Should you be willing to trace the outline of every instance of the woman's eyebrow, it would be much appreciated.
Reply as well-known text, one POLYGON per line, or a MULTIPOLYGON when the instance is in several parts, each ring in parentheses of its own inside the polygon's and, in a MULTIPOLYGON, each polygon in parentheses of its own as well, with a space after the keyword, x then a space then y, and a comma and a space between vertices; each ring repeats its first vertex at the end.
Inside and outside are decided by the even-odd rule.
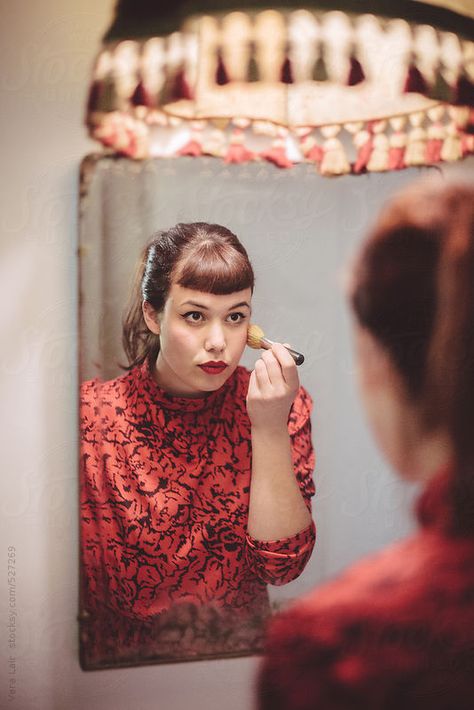
POLYGON ((250 309, 250 306, 248 302, 243 301, 233 305, 227 310, 231 310, 240 307, 245 307, 245 306, 250 309))
MULTIPOLYGON (((209 308, 203 304, 197 303, 199 302, 190 301, 186 301, 181 304, 182 306, 186 305, 190 305, 204 310, 209 310, 209 308)), ((238 303, 231 306, 228 310, 231 310, 236 308, 245 306, 250 309, 250 306, 248 302, 243 301, 238 303)))
POLYGON ((208 310, 210 309, 206 306, 197 302, 191 301, 186 301, 182 303, 181 306, 190 305, 195 307, 200 308, 204 310, 208 310))

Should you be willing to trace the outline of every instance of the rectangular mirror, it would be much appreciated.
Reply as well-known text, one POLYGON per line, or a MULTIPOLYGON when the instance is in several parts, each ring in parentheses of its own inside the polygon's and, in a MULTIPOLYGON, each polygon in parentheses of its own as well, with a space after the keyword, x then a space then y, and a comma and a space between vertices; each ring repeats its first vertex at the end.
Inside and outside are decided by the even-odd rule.
MULTIPOLYGON (((331 180, 317 176, 308 164, 284 171, 267 164, 227 165, 211 158, 183 158, 137 162, 112 156, 89 156, 82 164, 80 208, 80 379, 88 398, 80 413, 83 435, 98 453, 94 475, 88 472, 90 450, 81 450, 81 602, 80 615, 81 666, 86 670, 120 666, 239 656, 261 652, 266 622, 271 613, 335 571, 350 558, 347 542, 348 528, 361 509, 374 517, 371 540, 360 542, 361 553, 400 534, 408 526, 401 510, 390 509, 392 497, 407 495, 401 485, 376 475, 383 488, 374 511, 366 492, 373 460, 382 467, 368 440, 352 390, 352 370, 349 331, 339 273, 369 220, 387 195, 412 176, 410 172, 331 180), (245 245, 256 274, 252 321, 261 324, 269 338, 289 343, 306 355, 305 363, 299 370, 301 382, 315 400, 313 426, 318 464, 316 482, 323 492, 314 516, 322 538, 304 572, 287 585, 259 587, 245 608, 222 609, 212 598, 204 606, 180 595, 179 602, 146 619, 133 612, 137 585, 152 598, 160 583, 159 565, 143 562, 151 544, 152 517, 134 508, 126 489, 119 489, 120 467, 116 466, 116 506, 101 504, 100 464, 107 468, 107 454, 101 454, 103 438, 111 433, 102 423, 115 405, 103 383, 123 375, 126 360, 122 345, 122 317, 141 250, 153 233, 182 221, 219 223, 231 229, 245 245), (361 451, 360 464, 352 465, 351 448, 361 451), (130 524, 125 532, 122 513, 126 510, 130 524), (95 601, 101 593, 103 602, 99 612, 95 601), (107 593, 115 603, 107 606, 107 593)), ((183 568, 192 567, 192 551, 186 541, 168 540, 179 547, 183 568)), ((241 554, 242 538, 234 534, 229 520, 226 544, 241 554)), ((251 370, 259 352, 246 349, 242 363, 251 370)), ((159 496, 159 487, 141 491, 150 500, 159 496)), ((170 517, 185 513, 177 506, 166 511, 170 517)), ((166 554, 164 547, 152 555, 166 554)), ((124 460, 132 455, 124 449, 124 460)), ((271 546, 264 554, 273 555, 271 546)))

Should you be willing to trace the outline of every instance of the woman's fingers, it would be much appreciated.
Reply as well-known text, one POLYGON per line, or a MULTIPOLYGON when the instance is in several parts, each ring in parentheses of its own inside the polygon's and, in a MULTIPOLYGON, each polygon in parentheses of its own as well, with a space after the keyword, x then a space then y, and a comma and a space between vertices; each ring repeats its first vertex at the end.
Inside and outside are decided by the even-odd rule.
POLYGON ((255 376, 255 380, 257 387, 261 392, 265 392, 267 390, 271 387, 271 382, 267 364, 264 360, 262 355, 255 363, 254 370, 255 376))
POLYGON ((287 385, 292 389, 299 387, 299 379, 296 365, 292 356, 284 345, 279 343, 274 343, 272 346, 272 352, 279 365, 282 376, 287 385))

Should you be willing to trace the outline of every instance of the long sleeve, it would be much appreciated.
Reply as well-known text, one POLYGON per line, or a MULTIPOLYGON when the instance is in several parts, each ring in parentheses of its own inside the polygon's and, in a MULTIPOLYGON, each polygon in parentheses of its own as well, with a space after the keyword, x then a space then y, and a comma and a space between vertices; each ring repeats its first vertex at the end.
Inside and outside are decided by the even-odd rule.
MULTIPOLYGON (((246 553, 247 563, 260 579, 266 583, 278 586, 289 583, 300 575, 310 558, 316 540, 316 528, 313 521, 307 528, 288 538, 266 541, 256 540, 247 533, 246 540, 246 553)), ((296 397, 289 415, 288 430, 290 435, 293 465, 294 471, 306 504, 311 512, 311 497, 316 493, 312 474, 316 463, 311 434, 311 422, 312 400, 309 394, 301 387, 296 397)))

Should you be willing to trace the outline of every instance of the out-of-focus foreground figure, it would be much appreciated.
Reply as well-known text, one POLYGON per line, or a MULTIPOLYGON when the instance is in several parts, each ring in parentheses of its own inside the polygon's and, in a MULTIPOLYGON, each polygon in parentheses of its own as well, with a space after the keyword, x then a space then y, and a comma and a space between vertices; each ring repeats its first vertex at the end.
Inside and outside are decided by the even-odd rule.
POLYGON ((418 182, 397 196, 383 212, 361 250, 352 273, 350 299, 355 318, 355 340, 360 394, 376 441, 390 464, 404 477, 421 482, 424 489, 417 506, 419 532, 350 568, 344 575, 318 589, 274 620, 268 636, 267 651, 258 679, 259 710, 360 709, 472 709, 474 701, 474 186, 436 182, 418 182))

